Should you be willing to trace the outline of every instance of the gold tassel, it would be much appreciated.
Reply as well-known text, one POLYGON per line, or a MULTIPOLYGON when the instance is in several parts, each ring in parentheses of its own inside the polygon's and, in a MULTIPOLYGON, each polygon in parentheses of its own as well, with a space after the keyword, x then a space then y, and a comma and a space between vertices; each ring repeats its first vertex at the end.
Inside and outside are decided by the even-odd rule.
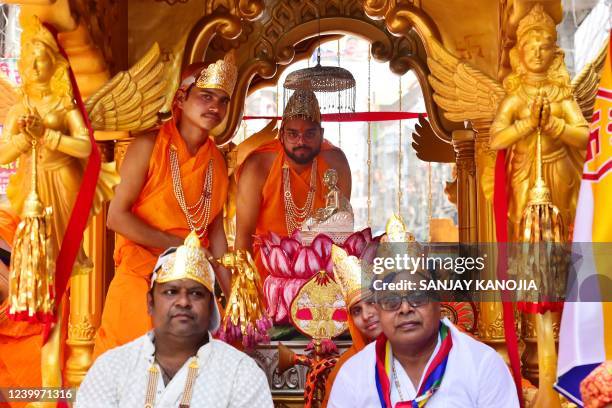
MULTIPOLYGON (((522 269, 521 274, 525 277, 535 278, 538 283, 538 292, 551 296, 558 293, 552 285, 563 287, 562 282, 555 278, 562 276, 565 270, 562 256, 555 244, 562 243, 564 230, 563 222, 558 209, 552 202, 550 191, 543 178, 542 173, 541 131, 538 127, 537 134, 536 159, 536 178, 535 183, 529 193, 529 200, 521 219, 522 239, 524 244, 519 262, 522 269)), ((539 388, 533 407, 561 407, 559 396, 553 388, 556 375, 557 361, 553 331, 552 313, 550 310, 536 314, 536 326, 539 378, 539 388)), ((537 303, 539 299, 528 299, 537 303)))
POLYGON ((24 320, 36 322, 48 322, 53 320, 55 310, 54 263, 51 253, 51 225, 50 220, 52 207, 44 208, 37 192, 37 142, 35 138, 32 142, 32 188, 25 201, 22 213, 22 219, 16 231, 11 262, 9 282, 9 315, 16 320, 24 320))
POLYGON ((257 269, 249 252, 245 250, 238 250, 226 254, 217 261, 222 265, 232 270, 232 282, 230 294, 226 307, 225 314, 219 333, 221 338, 228 343, 241 340, 245 347, 251 348, 260 343, 270 341, 266 331, 272 327, 272 323, 266 312, 265 305, 263 301, 263 293, 257 269))

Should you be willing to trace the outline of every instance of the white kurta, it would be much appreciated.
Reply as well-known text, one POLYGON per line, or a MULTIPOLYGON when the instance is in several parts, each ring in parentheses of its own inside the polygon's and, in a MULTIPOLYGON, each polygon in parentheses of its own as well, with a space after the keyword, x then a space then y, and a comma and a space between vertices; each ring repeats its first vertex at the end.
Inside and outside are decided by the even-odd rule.
MULTIPOLYGON (((449 327, 453 342, 444 376, 440 387, 426 404, 426 408, 487 408, 491 407, 502 408, 517 408, 519 404, 515 386, 509 370, 501 356, 490 347, 472 338, 454 327, 448 319, 444 318, 442 322, 449 327)), ((375 381, 375 342, 372 342, 346 362, 341 368, 334 382, 327 408, 381 408, 375 381)), ((416 397, 418 387, 414 386, 399 362, 394 362, 403 397, 412 399, 416 397)), ((391 388, 391 401, 394 406, 399 400, 399 394, 392 377, 390 378, 391 388)), ((423 373, 427 372, 427 368, 433 359, 433 354, 423 373)), ((436 351, 441 343, 439 339, 436 351)))
MULTIPOLYGON (((269 387, 265 374, 249 356, 225 343, 211 338, 209 342, 200 348, 197 355, 199 362, 199 370, 195 381, 190 408, 240 407, 249 408, 253 407, 272 408, 273 404, 269 387)), ((139 408, 144 407, 148 378, 148 370, 154 360, 153 331, 129 343, 106 352, 98 358, 88 372, 77 393, 75 408, 98 408, 102 407, 139 408)), ((178 407, 183 393, 188 371, 188 360, 165 386, 160 373, 158 377, 155 404, 156 408, 178 407)))

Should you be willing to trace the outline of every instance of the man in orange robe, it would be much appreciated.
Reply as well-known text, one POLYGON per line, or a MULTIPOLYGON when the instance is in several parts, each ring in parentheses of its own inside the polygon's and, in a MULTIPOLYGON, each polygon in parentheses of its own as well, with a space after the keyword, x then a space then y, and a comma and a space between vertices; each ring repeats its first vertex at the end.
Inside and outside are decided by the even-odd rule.
POLYGON ((296 91, 289 100, 285 109, 278 138, 258 148, 249 155, 237 173, 238 181, 238 190, 236 202, 236 248, 253 251, 258 269, 263 281, 268 274, 263 265, 257 244, 254 239, 255 235, 262 236, 272 232, 282 236, 290 235, 318 208, 324 207, 326 192, 322 182, 325 171, 330 168, 335 168, 338 174, 338 186, 343 195, 350 200, 351 188, 351 175, 348 162, 342 151, 324 139, 319 107, 315 94, 309 91, 296 91), (307 202, 310 194, 311 202, 307 202), (315 176, 311 177, 314 170, 315 176))
MULTIPOLYGON (((180 246, 191 230, 197 231, 209 257, 220 258, 227 250, 227 242, 223 225, 223 207, 227 197, 228 177, 225 161, 208 132, 223 121, 235 83, 237 73, 232 54, 227 54, 224 60, 220 60, 184 80, 175 98, 174 118, 163 125, 158 134, 139 136, 128 148, 120 172, 122 180, 110 205, 107 226, 118 233, 115 252, 116 271, 107 294, 100 327, 95 338, 94 358, 109 349, 124 344, 141 336, 152 328, 146 306, 146 296, 150 283, 150 277, 158 256, 167 248, 180 246)), ((216 263, 214 267, 222 290, 228 295, 230 280, 229 272, 216 263)))

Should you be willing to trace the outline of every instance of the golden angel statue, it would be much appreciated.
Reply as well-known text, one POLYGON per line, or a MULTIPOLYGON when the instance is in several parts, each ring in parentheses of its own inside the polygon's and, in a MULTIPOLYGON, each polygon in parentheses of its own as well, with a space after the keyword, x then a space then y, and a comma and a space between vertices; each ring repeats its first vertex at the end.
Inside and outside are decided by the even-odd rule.
MULTIPOLYGON (((551 190, 553 204, 559 208, 562 217, 568 225, 574 216, 588 134, 588 125, 604 56, 603 52, 571 82, 563 60, 563 52, 556 44, 556 24, 538 2, 520 22, 517 29, 517 43, 510 52, 511 73, 503 80, 503 86, 466 62, 461 61, 433 41, 428 62, 431 71, 430 82, 435 92, 434 98, 449 120, 491 123, 489 145, 492 150, 509 149, 506 164, 510 189, 509 208, 510 229, 509 240, 518 241, 520 237, 520 223, 528 198, 528 192, 534 184, 536 175, 535 158, 537 128, 541 129, 543 172, 544 180, 551 190)), ((481 181, 487 200, 492 198, 493 162, 489 162, 481 181)))
MULTIPOLYGON (((53 212, 51 217, 50 256, 57 255, 62 242, 63 237, 80 184, 84 165, 92 149, 84 119, 75 104, 72 87, 68 75, 68 62, 60 53, 54 36, 35 19, 26 22, 22 36, 22 56, 19 62, 19 69, 24 83, 16 95, 7 95, 14 101, 4 120, 2 139, 0 143, 0 164, 7 164, 19 159, 19 167, 9 184, 7 193, 12 209, 18 214, 23 214, 30 190, 30 178, 33 171, 33 159, 36 160, 36 190, 43 207, 51 207, 53 212), (33 143, 36 144, 36 157, 32 156, 33 143)), ((111 165, 105 164, 100 179, 95 209, 106 199, 110 199, 117 178, 111 165)), ((81 265, 87 263, 81 249, 76 262, 81 265)))
MULTIPOLYGON (((54 262, 60 250, 92 148, 90 130, 133 131, 149 129, 156 124, 158 111, 164 104, 166 89, 165 73, 157 43, 130 71, 120 72, 83 104, 76 101, 67 60, 53 35, 37 17, 22 18, 21 57, 18 65, 23 83, 19 90, 0 77, 0 123, 4 124, 0 140, 0 165, 18 161, 18 169, 10 180, 7 192, 10 208, 2 207, 0 211, 8 211, 23 218, 16 232, 11 262, 9 314, 23 320, 46 322, 60 321, 64 319, 53 289, 55 275, 54 262), (91 124, 90 129, 84 116, 85 110, 91 124)), ((42 351, 42 364, 43 386, 61 386, 59 333, 61 324, 55 324, 42 351)), ((102 163, 89 216, 96 214, 103 203, 112 197, 114 186, 120 181, 114 163, 102 163)), ((73 268, 74 273, 91 271, 92 266, 80 245, 73 268)), ((83 237, 68 237, 79 242, 83 237)), ((8 312, 3 308, 0 314, 8 312)))
MULTIPOLYGON (((430 81, 435 91, 434 98, 449 120, 458 121, 471 120, 475 126, 485 130, 490 122, 489 146, 491 150, 508 150, 505 163, 510 197, 508 201, 509 240, 515 242, 565 242, 570 238, 571 226, 575 212, 589 130, 588 126, 605 56, 605 48, 594 62, 588 64, 572 82, 563 61, 563 52, 556 44, 556 24, 538 2, 519 22, 516 34, 516 44, 510 51, 511 73, 503 80, 503 86, 465 62, 460 61, 436 43, 432 44, 428 64, 432 73, 430 81), (566 233, 560 233, 563 224, 570 226, 566 233)), ((560 407, 559 397, 552 389, 556 374, 556 356, 553 329, 552 309, 543 308, 535 316, 540 387, 534 407, 560 407)), ((485 160, 486 166, 481 175, 481 185, 487 199, 492 199, 494 160, 485 160)), ((497 225, 498 231, 507 227, 497 225)), ((551 269, 542 272, 550 275, 551 269)))
MULTIPOLYGON (((0 119, 4 123, 0 149, 0 164, 7 164, 19 159, 19 168, 9 183, 7 194, 13 211, 21 215, 29 192, 29 178, 32 173, 32 142, 36 143, 37 178, 36 189, 43 207, 51 207, 51 258, 58 253, 81 181, 84 166, 92 148, 84 118, 75 103, 68 68, 69 63, 60 52, 56 40, 49 30, 45 28, 37 17, 23 21, 22 46, 19 68, 24 83, 17 94, 4 93, 3 98, 14 101, 5 118, 0 119)), ((164 101, 163 65, 159 60, 161 54, 156 44, 130 71, 119 73, 86 101, 85 105, 94 130, 140 130, 152 127, 157 120, 157 113, 164 101)), ((104 163, 98 181, 92 214, 97 213, 102 203, 111 198, 113 187, 119 182, 114 163, 104 163)), ((81 248, 76 264, 85 266, 88 262, 81 248)))

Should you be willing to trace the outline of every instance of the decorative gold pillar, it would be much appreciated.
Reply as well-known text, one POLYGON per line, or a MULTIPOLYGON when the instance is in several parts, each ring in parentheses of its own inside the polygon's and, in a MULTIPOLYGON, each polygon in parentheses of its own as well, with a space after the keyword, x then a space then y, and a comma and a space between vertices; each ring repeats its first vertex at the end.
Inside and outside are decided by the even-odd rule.
POLYGON ((489 147, 489 132, 491 121, 474 121, 473 126, 476 133, 475 142, 475 161, 477 178, 478 182, 476 195, 478 220, 478 241, 484 243, 489 243, 496 242, 494 214, 493 209, 492 190, 492 186, 484 186, 482 180, 485 179, 484 175, 487 170, 494 169, 495 164, 496 152, 491 151, 489 147), (485 187, 488 191, 485 195, 485 187))
MULTIPOLYGON (((492 195, 493 185, 483 185, 485 171, 494 171, 496 153, 489 149, 489 137, 490 121, 474 121, 473 125, 476 132, 475 145, 475 161, 477 178, 479 181, 477 187, 476 202, 478 222, 477 229, 478 243, 496 243, 496 238, 492 195)), ((481 340, 496 350, 509 365, 508 353, 505 336, 501 298, 498 301, 492 302, 480 302, 478 333, 481 340)), ((495 279, 497 258, 489 257, 488 261, 490 274, 483 278, 495 279)), ((515 312, 515 317, 519 316, 515 312)))
POLYGON ((537 387, 539 382, 538 367, 537 338, 535 316, 534 314, 522 313, 521 316, 521 322, 522 326, 521 335, 525 345, 524 351, 521 357, 522 367, 522 375, 537 387))
POLYGON ((452 132, 452 141, 456 154, 458 200, 457 198, 459 233, 459 242, 466 243, 473 243, 477 242, 477 195, 476 168, 474 159, 475 147, 475 133, 471 130, 457 130, 452 132))
MULTIPOLYGON (((106 219, 108 206, 106 202, 100 212, 92 218, 83 238, 83 244, 84 250, 91 262, 90 266, 79 268, 75 267, 70 284, 70 311, 67 343, 69 351, 69 355, 66 365, 66 378, 68 383, 75 386, 80 384, 87 370, 91 366, 95 332, 100 322, 107 281, 112 275, 114 269, 112 255, 114 247, 113 236, 106 230, 106 219)), ((110 162, 113 158, 113 142, 97 142, 103 162, 110 162)))
MULTIPOLYGON (((478 327, 478 338, 493 348, 504 358, 505 362, 509 365, 508 349, 506 344, 503 317, 503 310, 501 301, 479 303, 478 327)), ((517 311, 513 308, 515 320, 515 329, 520 339, 520 317, 517 311)), ((519 354, 522 348, 519 340, 519 354)))
MULTIPOLYGON (((104 208, 97 216, 92 219, 83 239, 84 249, 91 262, 89 265, 75 266, 70 282, 69 294, 70 298, 70 311, 68 319, 67 359, 65 369, 65 376, 69 385, 79 385, 92 363, 93 340, 100 313, 102 297, 96 296, 97 280, 103 273, 107 261, 106 254, 106 233, 105 228, 106 212, 104 208)), ((60 33, 57 38, 66 52, 82 96, 84 100, 99 88, 111 77, 100 50, 93 42, 85 25, 81 23, 74 31, 60 33)), ((100 146, 103 161, 112 161, 112 150, 102 144, 100 146)))
POLYGON ((75 266, 70 282, 70 313, 68 327, 68 338, 66 342, 68 349, 68 358, 66 362, 65 375, 68 385, 73 386, 78 386, 83 379, 88 369, 92 363, 93 340, 95 332, 95 326, 93 325, 92 294, 92 281, 94 277, 94 269, 92 265, 87 266, 75 266))

